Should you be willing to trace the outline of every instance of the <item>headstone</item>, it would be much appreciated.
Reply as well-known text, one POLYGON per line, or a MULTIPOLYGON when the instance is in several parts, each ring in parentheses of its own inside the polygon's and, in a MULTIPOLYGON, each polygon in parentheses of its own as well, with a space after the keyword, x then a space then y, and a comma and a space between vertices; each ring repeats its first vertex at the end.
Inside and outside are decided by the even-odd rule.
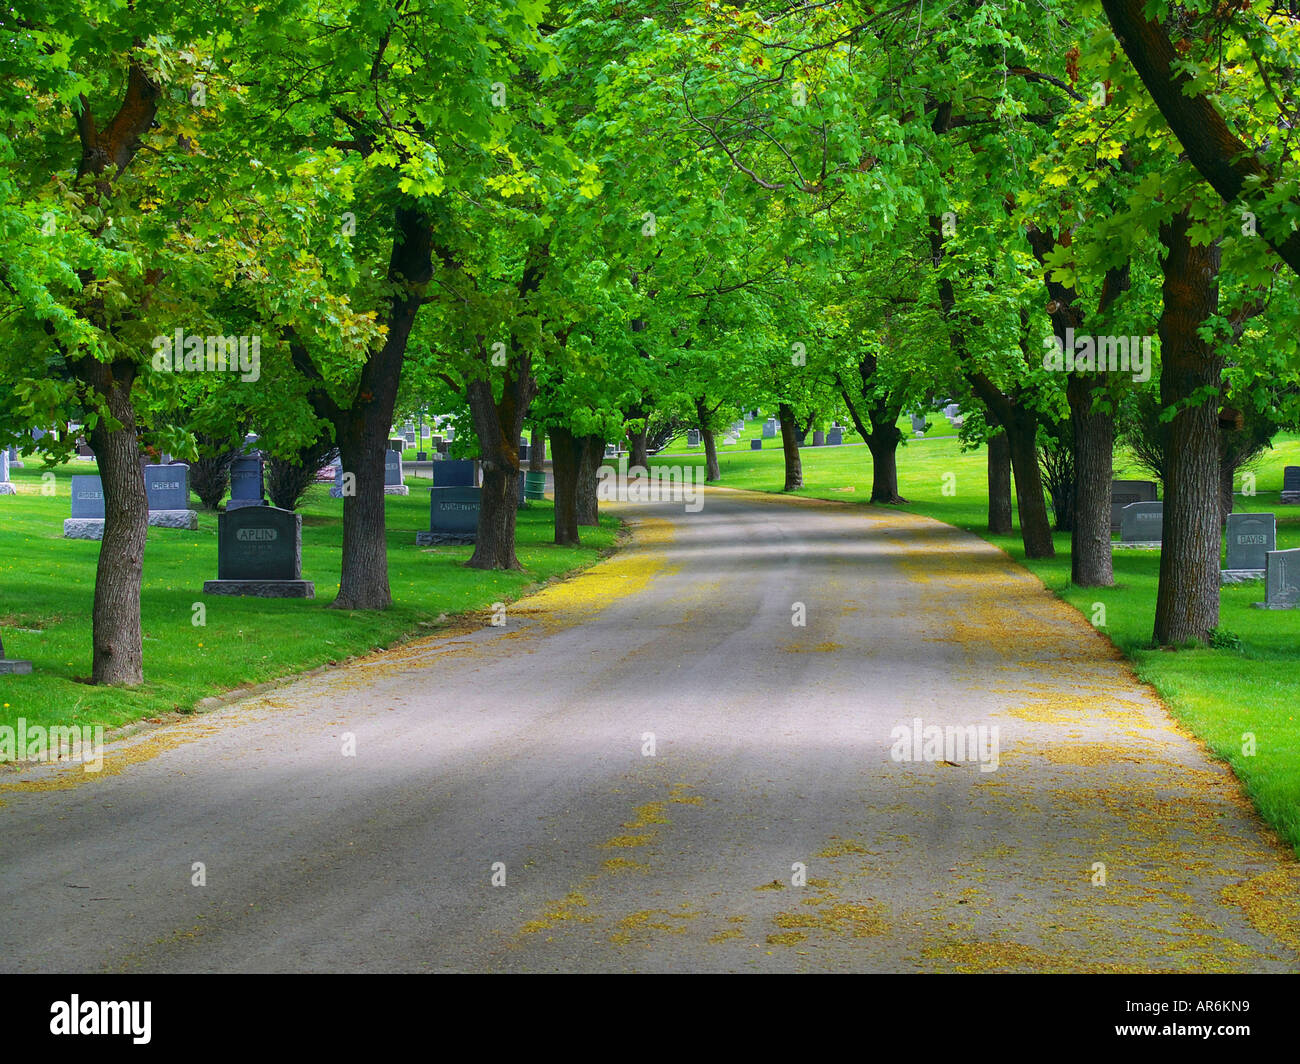
POLYGON ((453 427, 448 427, 445 432, 444 437, 445 441, 449 442, 455 440, 455 431, 453 427))
POLYGON ((341 456, 334 459, 332 465, 334 482, 328 491, 331 498, 342 498, 344 493, 344 471, 341 456))
POLYGON ((301 579, 301 515, 271 506, 249 506, 218 514, 218 575, 216 580, 206 581, 203 588, 205 594, 286 598, 314 598, 314 583, 301 579))
POLYGON ((149 465, 145 467, 144 477, 148 508, 148 524, 152 526, 194 530, 198 529, 197 512, 189 508, 189 465, 179 463, 167 465, 149 465))
POLYGON ((518 453, 519 462, 525 462, 529 460, 530 452, 530 446, 526 437, 521 437, 519 442, 518 453))
POLYGON ((911 414, 911 422, 912 430, 918 435, 924 434, 926 427, 926 420, 923 416, 916 414, 911 414))
POLYGON ((739 433, 743 432, 746 421, 742 420, 732 423, 731 430, 732 434, 738 436, 739 433))
POLYGON ((1269 513, 1235 513, 1228 515, 1226 532, 1227 554, 1225 566, 1221 573, 1221 584, 1233 583, 1265 577, 1267 552, 1276 550, 1276 515, 1269 513))
POLYGON ((1300 503, 1300 467, 1294 466, 1288 466, 1284 468, 1283 485, 1280 501, 1286 504, 1300 503))
POLYGON ((946 418, 951 421, 960 415, 959 403, 950 403, 944 407, 943 411, 946 418))
POLYGON ((78 440, 76 447, 76 452, 79 457, 86 458, 94 458, 94 452, 88 444, 83 440, 78 440))
POLYGON ((762 429, 762 438, 774 438, 778 428, 778 424, 776 420, 772 418, 768 418, 764 423, 762 429))
POLYGON ((617 449, 615 443, 607 443, 605 451, 605 458, 614 457, 617 455, 617 449))
POLYGON ((446 460, 436 463, 433 467, 433 480, 435 488, 448 487, 475 487, 475 472, 473 460, 465 459, 461 460, 446 460))
POLYGON ((701 435, 699 430, 691 429, 688 432, 688 446, 692 447, 696 447, 700 446, 701 440, 701 435))
POLYGON ((261 457, 257 455, 246 455, 235 459, 231 464, 230 475, 230 498, 226 506, 227 512, 246 507, 264 506, 268 505, 264 497, 263 466, 261 457))
POLYGON ((751 439, 750 444, 750 450, 762 450, 762 438, 757 439, 751 439))
POLYGON ((102 479, 96 475, 74 475, 71 479, 71 518, 64 521, 64 537, 70 538, 102 540, 105 512, 102 479))
POLYGON ((16 494, 16 490, 14 486, 10 481, 10 457, 7 450, 0 450, 0 495, 11 495, 16 494))
POLYGON ((243 454, 247 456, 260 455, 257 447, 260 437, 254 433, 250 433, 245 436, 243 446, 243 454))
POLYGON ((1150 481, 1130 480, 1113 480, 1111 487, 1111 532, 1120 531, 1122 511, 1125 506, 1138 502, 1152 502, 1156 500, 1156 484, 1150 481))
POLYGON ((385 453, 385 474, 384 491, 385 495, 409 495, 409 487, 404 484, 402 465, 402 453, 397 450, 390 450, 385 453))
POLYGON ((1121 546, 1157 546, 1162 542, 1163 502, 1136 502, 1123 507, 1121 518, 1121 546))
POLYGON ((843 442, 843 429, 837 425, 831 428, 827 436, 827 446, 841 446, 843 442))
POLYGON ((826 434, 824 430, 816 429, 813 433, 813 438, 812 445, 816 447, 824 446, 826 443, 826 434))
POLYGON ((417 456, 416 460, 419 462, 424 462, 429 460, 428 452, 424 451, 417 451, 417 456))
POLYGON ((1265 602, 1251 604, 1257 608, 1274 609, 1292 609, 1300 607, 1300 549, 1269 551, 1266 556, 1265 602))
POLYGON ((450 544, 466 544, 475 542, 481 499, 481 488, 467 486, 450 486, 431 488, 430 531, 417 533, 416 544, 424 546, 450 544))
POLYGON ((4 649, 2 636, 0 639, 0 675, 31 674, 32 666, 30 661, 7 658, 4 649))
POLYGON ((389 439, 389 449, 396 451, 400 454, 404 451, 406 444, 405 438, 398 436, 394 436, 389 439))
POLYGON ((406 446, 414 446, 417 442, 417 438, 414 429, 404 430, 403 436, 406 446))

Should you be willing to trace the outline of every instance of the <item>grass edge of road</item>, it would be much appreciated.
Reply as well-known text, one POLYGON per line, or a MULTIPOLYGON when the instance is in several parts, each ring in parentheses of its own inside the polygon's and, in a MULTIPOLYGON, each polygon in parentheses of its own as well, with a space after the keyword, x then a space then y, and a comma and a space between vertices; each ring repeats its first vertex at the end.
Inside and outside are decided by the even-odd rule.
MULTIPOLYGON (((1295 660, 1259 634, 1269 627, 1273 611, 1249 609, 1249 602, 1262 597, 1262 583, 1230 585, 1222 589, 1235 624, 1252 626, 1241 635, 1220 626, 1218 646, 1197 649, 1164 650, 1151 647, 1150 636, 1158 577, 1159 552, 1115 551, 1116 585, 1110 588, 1081 588, 1070 583, 1070 534, 1054 533, 1056 558, 1043 560, 1026 559, 1017 523, 1012 535, 993 535, 970 520, 953 520, 953 514, 921 500, 905 504, 881 505, 844 497, 844 488, 806 488, 794 493, 749 485, 734 489, 793 499, 805 498, 881 512, 894 509, 923 516, 977 535, 1034 576, 1046 591, 1076 610, 1089 624, 1098 602, 1105 606, 1110 624, 1093 625, 1115 646, 1138 681, 1150 687, 1172 718, 1203 744, 1208 756, 1228 764, 1261 818, 1296 857, 1300 858, 1300 709, 1300 680, 1293 679, 1295 660), (1253 736, 1254 753, 1247 754, 1246 734, 1253 736), (1242 692, 1250 691, 1252 705, 1242 703, 1242 692), (1247 664, 1257 671, 1244 676, 1240 668, 1247 664)), ((871 469, 868 460, 858 474, 869 495, 871 469)))

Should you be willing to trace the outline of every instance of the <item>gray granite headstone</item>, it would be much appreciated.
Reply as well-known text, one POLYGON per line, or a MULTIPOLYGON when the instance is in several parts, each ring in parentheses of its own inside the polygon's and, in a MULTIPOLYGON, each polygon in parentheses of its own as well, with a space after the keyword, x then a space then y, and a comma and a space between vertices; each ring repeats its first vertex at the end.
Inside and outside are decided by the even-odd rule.
POLYGON ((699 430, 691 429, 688 432, 688 446, 693 447, 698 447, 701 442, 701 435, 699 430))
POLYGON ((1281 495, 1281 501, 1288 504, 1300 502, 1300 467, 1287 465, 1284 469, 1283 480, 1283 489, 1281 495))
POLYGON ((0 449, 0 495, 11 495, 16 494, 16 490, 10 480, 10 457, 7 450, 0 449))
POLYGON ((149 510, 189 510, 189 465, 179 464, 145 466, 145 486, 149 510))
POLYGON ((750 444, 751 450, 762 450, 762 438, 759 439, 751 439, 750 444))
POLYGON ((481 500, 481 489, 477 487, 455 486, 451 487, 435 487, 431 489, 430 531, 417 533, 417 545, 462 544, 473 543, 476 537, 481 500))
POLYGON ((404 495, 409 494, 409 488, 404 484, 402 468, 402 455, 400 451, 394 450, 388 450, 385 454, 385 479, 384 493, 390 495, 404 495))
POLYGON ((774 438, 777 432, 778 424, 776 420, 772 418, 768 418, 764 423, 762 427, 762 438, 774 438))
POLYGON ((227 512, 246 507, 258 507, 267 505, 264 495, 263 464, 260 456, 242 456, 232 461, 230 473, 230 498, 227 504, 227 512))
POLYGON ((475 487, 475 473, 473 460, 465 459, 452 460, 448 459, 436 463, 432 466, 434 487, 475 487))
POLYGON ((8 659, 5 653, 2 636, 0 638, 0 675, 8 674, 10 675, 29 674, 33 671, 31 661, 15 659, 8 659))
POLYGON ((76 475, 71 478, 71 517, 76 518, 86 518, 103 519, 105 515, 104 495, 101 478, 97 475, 76 475))
POLYGON ((1269 551, 1266 556, 1265 602, 1251 604, 1258 608, 1277 609, 1292 609, 1300 607, 1300 549, 1269 551))
POLYGON ((827 446, 841 446, 843 442, 843 429, 839 426, 833 426, 830 430, 827 436, 827 446))
POLYGON ((1162 540, 1163 514, 1163 502, 1136 502, 1123 507, 1121 518, 1121 544, 1159 544, 1162 540))
POLYGON ((314 597, 314 584, 301 579, 301 515, 271 506, 248 506, 218 514, 218 579, 204 583, 204 593, 214 594, 306 598, 314 597))
POLYGON ((1263 576, 1268 552, 1276 550, 1276 515, 1269 513, 1232 513, 1227 517, 1226 542, 1225 582, 1236 582, 1229 574, 1238 574, 1235 579, 1245 579, 1247 572, 1256 578, 1263 576))
POLYGON ((1156 502, 1156 484, 1150 481, 1130 480, 1113 480, 1111 487, 1111 526, 1112 532, 1120 530, 1123 507, 1138 502, 1156 502))
POLYGON ((926 419, 918 414, 911 414, 911 423, 913 431, 919 434, 924 433, 926 426, 926 419))
POLYGON ((816 447, 824 446, 826 443, 826 434, 824 430, 816 429, 813 434, 813 438, 812 445, 816 447))

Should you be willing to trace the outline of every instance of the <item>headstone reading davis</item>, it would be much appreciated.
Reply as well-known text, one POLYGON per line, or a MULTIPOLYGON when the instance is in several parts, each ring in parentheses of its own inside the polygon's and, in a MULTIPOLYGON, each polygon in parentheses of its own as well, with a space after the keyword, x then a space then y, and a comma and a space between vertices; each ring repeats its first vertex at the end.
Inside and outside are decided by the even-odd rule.
POLYGON ((226 506, 227 511, 248 507, 260 507, 268 505, 264 497, 263 468, 261 456, 240 456, 232 462, 230 474, 230 498, 226 506))
POLYGON ((1288 504, 1300 503, 1300 467, 1294 466, 1284 467, 1283 488, 1280 499, 1281 503, 1288 504))
POLYGON ((1227 552, 1225 567, 1221 572, 1221 585, 1265 578, 1267 553, 1276 549, 1276 515, 1269 513, 1235 513, 1228 515, 1226 532, 1227 552))
POLYGON ((11 495, 16 494, 16 490, 14 486, 10 481, 10 459, 8 451, 0 449, 0 495, 11 495))
POLYGON ((301 579, 301 515, 271 506, 249 506, 218 514, 218 575, 216 580, 204 581, 204 594, 282 598, 314 598, 314 583, 301 579))
POLYGON ((428 532, 417 532, 416 543, 421 546, 456 544, 470 544, 475 543, 481 502, 481 489, 477 487, 456 486, 452 487, 435 487, 431 489, 430 528, 428 532))
POLYGON ((409 495, 409 487, 403 483, 402 458, 401 452, 391 449, 385 453, 385 482, 384 491, 385 495, 409 495))
POLYGON ((1300 607, 1300 549, 1269 551, 1266 556, 1265 602, 1252 604, 1255 608, 1276 609, 1294 609, 1300 607))
POLYGON ((189 465, 179 463, 166 465, 149 465, 145 467, 144 476, 148 507, 148 524, 152 526, 193 530, 199 529, 197 512, 189 508, 189 465))
POLYGON ((1163 511, 1163 502, 1136 502, 1123 507, 1121 518, 1121 541, 1119 545, 1123 547, 1159 547, 1162 541, 1163 511))
POLYGON ((70 538, 102 540, 105 514, 102 481, 98 475, 74 475, 71 479, 71 518, 64 521, 64 537, 70 538))
POLYGON ((1113 480, 1111 487, 1111 527, 1112 533, 1120 530, 1122 511, 1125 506, 1138 502, 1156 502, 1156 486, 1153 481, 1113 480))

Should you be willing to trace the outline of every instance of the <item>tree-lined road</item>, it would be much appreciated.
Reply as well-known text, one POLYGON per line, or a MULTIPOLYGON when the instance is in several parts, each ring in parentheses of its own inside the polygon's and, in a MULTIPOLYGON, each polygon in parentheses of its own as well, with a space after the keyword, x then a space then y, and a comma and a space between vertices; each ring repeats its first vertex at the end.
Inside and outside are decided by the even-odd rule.
POLYGON ((845 970, 1300 970, 1297 865, 1253 813, 1234 777, 1175 726, 1100 635, 997 551, 972 536, 909 514, 713 490, 695 515, 674 503, 622 508, 637 524, 634 545, 577 578, 509 607, 506 624, 433 637, 111 745, 98 777, 65 766, 0 776, 0 964, 6 971, 845 970), (897 760, 893 729, 997 726, 997 767, 967 759, 897 760))

